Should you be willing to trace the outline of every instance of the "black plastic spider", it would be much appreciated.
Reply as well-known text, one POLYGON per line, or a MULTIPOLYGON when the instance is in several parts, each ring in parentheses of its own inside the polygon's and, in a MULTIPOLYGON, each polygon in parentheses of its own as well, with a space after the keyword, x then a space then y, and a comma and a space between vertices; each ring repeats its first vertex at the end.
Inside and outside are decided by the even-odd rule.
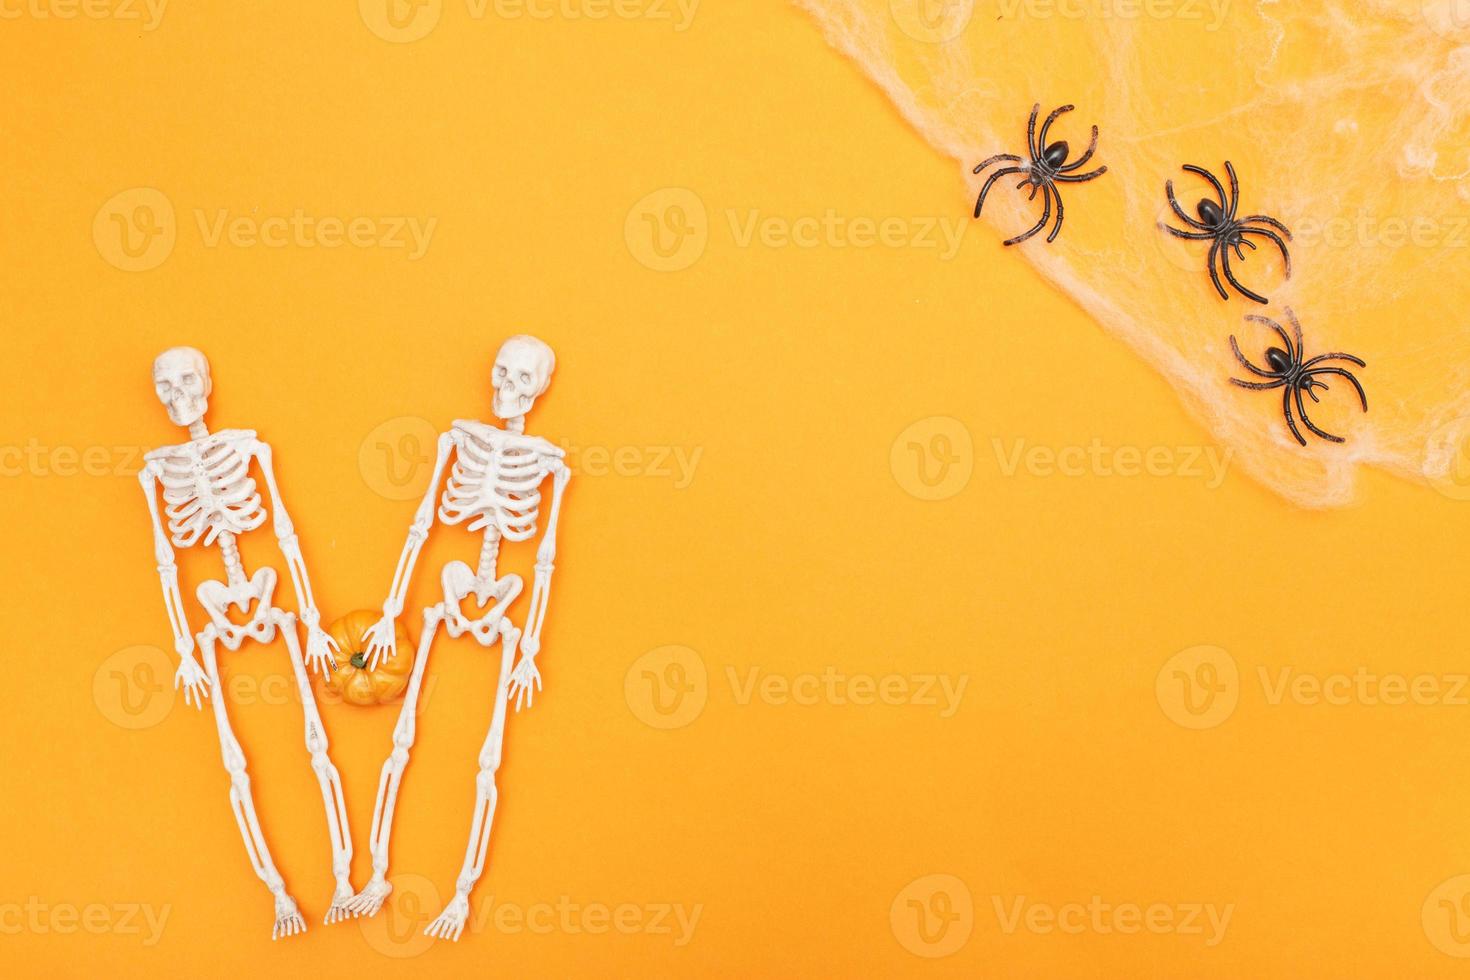
POLYGON ((1286 351, 1272 346, 1264 353, 1271 370, 1264 370, 1253 365, 1242 353, 1234 336, 1229 337, 1236 359, 1253 374, 1273 380, 1263 383, 1249 382, 1231 378, 1233 384, 1249 389, 1266 390, 1284 386, 1283 409, 1287 425, 1299 443, 1304 446, 1308 444, 1298 429, 1293 418, 1291 403, 1294 398, 1301 420, 1313 434, 1330 441, 1342 443, 1344 438, 1323 431, 1313 424, 1307 416, 1302 395, 1304 391, 1316 402, 1320 402, 1313 389, 1315 385, 1328 391, 1328 385, 1314 378, 1319 374, 1334 374, 1346 377, 1359 394, 1363 410, 1367 411, 1366 394, 1355 376, 1345 369, 1333 366, 1313 367, 1328 360, 1344 360, 1362 367, 1367 366, 1363 360, 1345 353, 1331 352, 1303 361, 1304 351, 1301 325, 1288 307, 1285 311, 1295 333, 1295 346, 1279 323, 1263 316, 1249 315, 1245 319, 1267 325, 1276 331, 1285 345, 1286 351))
POLYGON ((1218 202, 1202 199, 1197 204, 1198 220, 1189 217, 1175 198, 1172 180, 1166 182, 1166 191, 1171 208, 1193 231, 1181 231, 1161 222, 1158 226, 1178 238, 1194 240, 1213 240, 1207 263, 1212 280, 1221 297, 1228 300, 1229 296, 1216 271, 1216 256, 1220 258, 1225 277, 1241 294, 1261 304, 1268 304, 1268 299, 1241 285, 1232 273, 1228 257, 1230 248, 1234 248, 1238 258, 1244 260, 1241 245, 1249 246, 1254 250, 1258 247, 1244 236, 1252 233, 1268 238, 1279 247, 1285 263, 1285 277, 1289 280, 1291 273, 1291 259, 1285 243, 1279 235, 1266 228, 1249 227, 1249 222, 1259 222, 1279 230, 1289 240, 1292 234, 1283 223, 1267 215, 1252 215, 1236 219, 1239 191, 1236 174, 1230 162, 1226 160, 1225 165, 1230 184, 1229 201, 1218 179, 1209 171, 1193 165, 1184 165, 1182 169, 1203 177, 1212 185, 1218 196, 1218 202))
POLYGON ((1044 210, 1040 221, 1028 231, 1003 242, 1006 247, 1025 241, 1040 231, 1050 219, 1053 195, 1056 200, 1057 213, 1055 225, 1045 240, 1049 243, 1055 239, 1062 225, 1064 209, 1056 182, 1082 182, 1094 179, 1107 171, 1106 165, 1088 174, 1075 174, 1093 155, 1098 141, 1098 128, 1093 125, 1089 147, 1079 159, 1068 164, 1069 145, 1065 140, 1046 145, 1048 129, 1060 115, 1076 107, 1070 104, 1059 107, 1046 118, 1037 137, 1036 126, 1040 103, 1034 106, 1028 122, 1027 135, 1029 159, 1023 162, 1022 157, 1012 154, 996 154, 974 168, 973 173, 978 175, 987 167, 999 161, 1011 161, 1022 165, 1003 168, 992 173, 980 190, 974 212, 975 219, 980 216, 987 192, 997 179, 1012 174, 1025 174, 1017 189, 1031 185, 1030 201, 1040 189, 1044 197, 1044 210))

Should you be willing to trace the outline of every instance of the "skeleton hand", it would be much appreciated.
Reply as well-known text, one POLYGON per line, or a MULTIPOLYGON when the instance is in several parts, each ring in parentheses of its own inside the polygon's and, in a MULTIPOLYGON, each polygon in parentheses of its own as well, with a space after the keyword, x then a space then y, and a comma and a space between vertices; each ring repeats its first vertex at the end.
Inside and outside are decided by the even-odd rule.
POLYGON ((531 706, 535 690, 540 690, 542 685, 541 678, 533 654, 526 652, 512 670, 511 674, 508 697, 514 700, 516 710, 531 706))
POLYGON ((437 938, 446 939, 457 942, 461 934, 470 911, 467 895, 457 893, 451 901, 441 913, 425 930, 424 934, 437 938))
POLYGON ((340 653, 340 648, 336 641, 317 625, 312 625, 308 629, 306 656, 308 670, 316 670, 324 674, 330 669, 335 669, 336 665, 334 651, 340 653))
POLYGON ((384 616, 367 631, 363 638, 368 671, 376 669, 379 659, 386 656, 391 658, 396 655, 396 630, 395 617, 385 612, 384 616))
POLYGON ((354 916, 365 916, 370 917, 376 914, 392 890, 392 885, 376 873, 368 885, 346 902, 346 909, 354 916))
POLYGON ((340 881, 335 891, 329 909, 324 918, 324 924, 332 924, 339 921, 344 921, 354 915, 348 905, 355 896, 349 884, 340 881))
POLYGON ((175 676, 174 690, 183 687, 186 706, 192 702, 197 709, 201 709, 203 700, 209 696, 211 681, 209 677, 188 652, 181 654, 181 661, 175 676))

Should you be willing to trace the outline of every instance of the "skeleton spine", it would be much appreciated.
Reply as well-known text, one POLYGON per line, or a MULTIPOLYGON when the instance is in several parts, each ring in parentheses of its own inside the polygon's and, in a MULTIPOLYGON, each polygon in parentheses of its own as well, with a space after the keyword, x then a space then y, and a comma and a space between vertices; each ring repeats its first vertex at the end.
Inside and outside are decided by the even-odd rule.
POLYGON ((498 529, 493 525, 486 530, 478 565, 477 573, 480 578, 494 578, 498 561, 498 548, 501 536, 498 529))
POLYGON ((218 541, 226 568, 228 581, 231 586, 242 584, 247 581, 244 571, 240 554, 234 534, 228 531, 221 531, 218 537, 218 541))

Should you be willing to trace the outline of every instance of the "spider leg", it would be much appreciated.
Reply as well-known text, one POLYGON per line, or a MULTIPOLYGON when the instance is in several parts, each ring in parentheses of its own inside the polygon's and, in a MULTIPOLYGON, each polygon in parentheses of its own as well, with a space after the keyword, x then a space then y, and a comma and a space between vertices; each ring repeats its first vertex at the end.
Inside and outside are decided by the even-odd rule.
POLYGON ((1205 178, 1213 187, 1217 193, 1219 206, 1222 210, 1227 212, 1227 220, 1230 215, 1224 188, 1214 174, 1200 167, 1193 165, 1184 165, 1182 169, 1196 174, 1205 178))
POLYGON ((1235 278, 1230 266, 1228 249, 1220 249, 1221 263, 1224 275, 1228 282, 1233 286, 1243 295, 1263 305, 1267 305, 1269 300, 1245 287, 1235 278))
POLYGON ((1035 103, 1028 122, 1027 133, 1028 148, 1032 159, 1040 159, 1043 155, 1037 148, 1035 137, 1035 130, 1037 117, 1039 113, 1040 103, 1035 103))
POLYGON ((1177 200, 1174 192, 1172 180, 1166 180, 1166 193, 1171 207, 1177 216, 1190 226, 1203 231, 1209 231, 1209 227, 1202 222, 1190 217, 1182 208, 1177 200))
POLYGON ((1051 187, 1049 192, 1055 196, 1057 211, 1054 227, 1048 235, 1046 239, 1047 243, 1052 242, 1058 235, 1062 226, 1064 211, 1063 203, 1060 194, 1059 189, 1051 187))
POLYGON ((1184 232, 1162 223, 1159 223, 1158 227, 1176 237, 1189 240, 1205 240, 1214 238, 1213 233, 1204 232, 1198 233, 1184 232))
POLYGON ((1315 395, 1314 385, 1323 387, 1326 390, 1330 390, 1326 384, 1312 379, 1306 379, 1304 383, 1305 385, 1304 390, 1310 396, 1315 403, 1320 403, 1320 398, 1315 395))
POLYGON ((1231 377, 1229 380, 1232 384, 1245 388, 1256 390, 1270 390, 1282 386, 1287 382, 1283 379, 1279 379, 1271 383, 1258 383, 1242 381, 1231 377))
POLYGON ((1024 168, 1016 167, 1009 167, 995 171, 988 177, 979 194, 973 216, 977 218, 980 216, 984 201, 989 189, 996 180, 1007 175, 1024 172, 1024 168))
MULTIPOLYGON (((1039 185, 1031 184, 1032 189, 1027 201, 1034 200, 1036 194, 1039 188, 1039 185)), ((1031 182, 1029 177, 1028 177, 1017 185, 1017 189, 1023 189, 1031 182)))
POLYGON ((1284 259, 1284 272, 1285 278, 1289 279, 1291 275, 1291 259, 1285 242, 1275 233, 1266 229, 1248 228, 1240 228, 1240 234, 1259 234, 1273 241, 1279 249, 1284 259))
POLYGON ((1053 122, 1062 114, 1068 111, 1072 111, 1076 106, 1069 104, 1057 108, 1051 113, 1047 117, 1041 128, 1037 142, 1037 148, 1041 150, 1045 149, 1049 129, 1053 122))
POLYGON ((1363 411, 1367 412, 1367 403, 1365 391, 1354 375, 1345 369, 1335 367, 1315 368, 1307 376, 1328 373, 1339 375, 1346 378, 1353 386, 1359 395, 1363 411))
POLYGON ((1230 344, 1236 358, 1247 370, 1260 377, 1275 378, 1279 377, 1275 373, 1267 371, 1256 366, 1252 363, 1244 356, 1239 347, 1235 337, 1231 334, 1230 339, 1230 344))
POLYGON ((1312 433, 1324 439, 1338 443, 1346 442, 1344 438, 1326 432, 1311 422, 1306 412, 1300 389, 1295 389, 1295 401, 1302 421, 1312 433))
POLYGON ((1091 133, 1089 146, 1079 159, 1070 164, 1061 167, 1059 172, 1066 173, 1079 169, 1093 156, 1097 145, 1099 133, 1098 127, 1094 125, 1091 129, 1091 133))
POLYGON ((1216 268, 1216 259, 1222 246, 1217 239, 1211 247, 1207 259, 1207 265, 1210 276, 1217 290, 1223 299, 1229 300, 1228 293, 1220 281, 1216 268))
POLYGON ((1253 243, 1246 239, 1240 239, 1234 246, 1238 259, 1244 260, 1243 252, 1241 250, 1241 245, 1246 245, 1255 250, 1258 248, 1253 243))
POLYGON ((1284 390, 1283 401, 1283 409, 1286 421, 1293 435, 1302 446, 1306 446, 1307 442, 1298 429, 1293 418, 1291 410, 1291 404, 1292 388, 1288 387, 1284 390))
POLYGON ((1016 162, 1020 162, 1022 158, 1017 155, 1004 153, 995 155, 987 159, 973 169, 972 173, 977 175, 990 165, 1003 160, 1016 162))
MULTIPOLYGON (((1303 332, 1299 321, 1290 307, 1285 307, 1285 313, 1293 328, 1296 342, 1295 351, 1288 343, 1288 352, 1294 362, 1300 362, 1304 355, 1303 332)), ((1281 328, 1277 324, 1278 331, 1281 328)))
POLYGON ((1230 192, 1229 205, 1227 211, 1227 220, 1234 220, 1238 205, 1239 191, 1236 173, 1230 161, 1226 160, 1225 166, 1230 184, 1230 192))
POLYGON ((1042 185, 1044 204, 1044 209, 1042 217, 1038 223, 1026 232, 1005 241, 1004 245, 1009 246, 1023 242, 1036 234, 1049 222, 1051 215, 1051 189, 1049 185, 1042 185))
POLYGON ((1303 363, 1303 368, 1309 368, 1318 363, 1333 359, 1340 359, 1348 361, 1362 367, 1366 367, 1366 363, 1361 359, 1349 354, 1337 352, 1331 352, 1318 355, 1303 363))
POLYGON ((1300 359, 1301 341, 1300 333, 1298 331, 1297 345, 1294 347, 1281 324, 1265 316, 1250 314, 1245 317, 1246 320, 1260 323, 1271 327, 1282 340, 1286 347, 1287 353, 1292 363, 1296 364, 1300 359))
POLYGON ((1272 217, 1265 215, 1252 215, 1239 219, 1238 224, 1246 224, 1250 222, 1259 222, 1267 224, 1277 229, 1285 236, 1287 240, 1292 240, 1292 235, 1289 229, 1280 221, 1272 217))
POLYGON ((1067 182, 1085 182, 1096 178, 1107 172, 1108 167, 1104 166, 1093 172, 1086 174, 1059 173, 1055 179, 1067 182))

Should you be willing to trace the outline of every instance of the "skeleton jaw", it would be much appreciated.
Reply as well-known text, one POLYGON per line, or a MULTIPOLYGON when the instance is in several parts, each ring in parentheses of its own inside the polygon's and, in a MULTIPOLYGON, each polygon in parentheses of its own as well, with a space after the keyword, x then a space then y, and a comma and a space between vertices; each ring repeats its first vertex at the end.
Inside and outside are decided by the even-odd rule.
POLYGON ((192 427, 194 423, 202 420, 207 410, 207 401, 203 398, 183 396, 169 401, 166 405, 168 417, 173 424, 187 428, 192 427))
POLYGON ((502 420, 509 420, 527 415, 535 401, 535 396, 528 393, 522 394, 511 390, 509 385, 503 385, 495 390, 495 395, 492 401, 492 410, 496 417, 502 420))

